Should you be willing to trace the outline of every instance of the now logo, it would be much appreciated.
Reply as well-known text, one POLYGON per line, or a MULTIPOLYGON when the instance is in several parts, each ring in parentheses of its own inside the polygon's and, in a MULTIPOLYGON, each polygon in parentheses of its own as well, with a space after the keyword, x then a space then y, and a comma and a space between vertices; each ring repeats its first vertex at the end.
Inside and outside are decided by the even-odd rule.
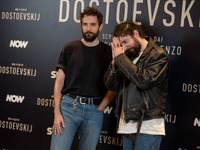
POLYGON ((104 114, 110 114, 112 112, 113 108, 114 107, 111 107, 107 106, 104 111, 104 114))
POLYGON ((200 119, 196 118, 195 118, 194 122, 194 126, 196 126, 200 127, 200 119))
POLYGON ((25 97, 23 96, 14 95, 10 95, 8 94, 6 98, 6 101, 16 103, 22 103, 25 97))
POLYGON ((19 48, 26 48, 28 44, 28 41, 12 40, 10 42, 10 47, 19 48))

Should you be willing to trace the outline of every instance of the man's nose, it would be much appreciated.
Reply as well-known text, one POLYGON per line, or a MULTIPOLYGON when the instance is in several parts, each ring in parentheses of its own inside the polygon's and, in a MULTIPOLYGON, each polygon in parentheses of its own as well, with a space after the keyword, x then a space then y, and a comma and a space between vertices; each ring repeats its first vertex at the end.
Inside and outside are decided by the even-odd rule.
POLYGON ((89 24, 86 29, 88 30, 86 31, 90 31, 91 30, 91 26, 89 24))

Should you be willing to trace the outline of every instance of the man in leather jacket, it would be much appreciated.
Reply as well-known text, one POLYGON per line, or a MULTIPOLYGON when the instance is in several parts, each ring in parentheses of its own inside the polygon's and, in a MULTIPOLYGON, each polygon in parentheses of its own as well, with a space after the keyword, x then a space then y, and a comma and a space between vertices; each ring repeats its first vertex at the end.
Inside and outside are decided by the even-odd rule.
POLYGON ((115 109, 116 116, 119 120, 117 132, 123 136, 123 150, 130 150, 134 149, 139 150, 159 150, 160 145, 163 135, 165 135, 165 123, 164 119, 165 111, 165 106, 168 93, 169 64, 169 57, 167 51, 155 44, 151 37, 146 37, 143 32, 142 28, 138 25, 129 21, 116 25, 113 33, 114 37, 112 43, 111 43, 113 60, 108 69, 105 75, 104 80, 106 87, 110 90, 116 91, 118 93, 116 97, 116 111, 115 109))

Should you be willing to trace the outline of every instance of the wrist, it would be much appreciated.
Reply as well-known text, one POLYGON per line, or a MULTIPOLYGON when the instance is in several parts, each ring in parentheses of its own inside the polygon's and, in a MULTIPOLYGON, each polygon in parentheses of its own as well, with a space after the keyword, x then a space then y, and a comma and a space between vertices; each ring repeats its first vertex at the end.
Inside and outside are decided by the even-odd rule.
POLYGON ((54 115, 60 115, 61 114, 60 110, 54 110, 54 115))

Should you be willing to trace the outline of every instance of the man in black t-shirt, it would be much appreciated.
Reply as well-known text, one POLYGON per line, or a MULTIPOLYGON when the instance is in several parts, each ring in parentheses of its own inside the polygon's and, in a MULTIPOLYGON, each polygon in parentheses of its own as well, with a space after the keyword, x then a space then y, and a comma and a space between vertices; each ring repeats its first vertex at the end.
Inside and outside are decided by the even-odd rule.
POLYGON ((80 137, 79 150, 95 150, 97 145, 103 122, 103 111, 115 96, 115 92, 110 91, 106 91, 104 86, 103 79, 104 74, 108 67, 112 59, 112 54, 111 50, 109 46, 99 41, 97 37, 103 26, 102 22, 103 16, 99 11, 92 7, 88 7, 82 12, 80 16, 81 22, 81 26, 83 38, 81 40, 73 41, 68 43, 64 46, 59 59, 58 63, 56 67, 58 72, 55 83, 54 90, 54 98, 55 102, 54 115, 53 131, 51 143, 51 150, 70 150, 73 139, 78 127, 79 127, 80 131, 80 137))

